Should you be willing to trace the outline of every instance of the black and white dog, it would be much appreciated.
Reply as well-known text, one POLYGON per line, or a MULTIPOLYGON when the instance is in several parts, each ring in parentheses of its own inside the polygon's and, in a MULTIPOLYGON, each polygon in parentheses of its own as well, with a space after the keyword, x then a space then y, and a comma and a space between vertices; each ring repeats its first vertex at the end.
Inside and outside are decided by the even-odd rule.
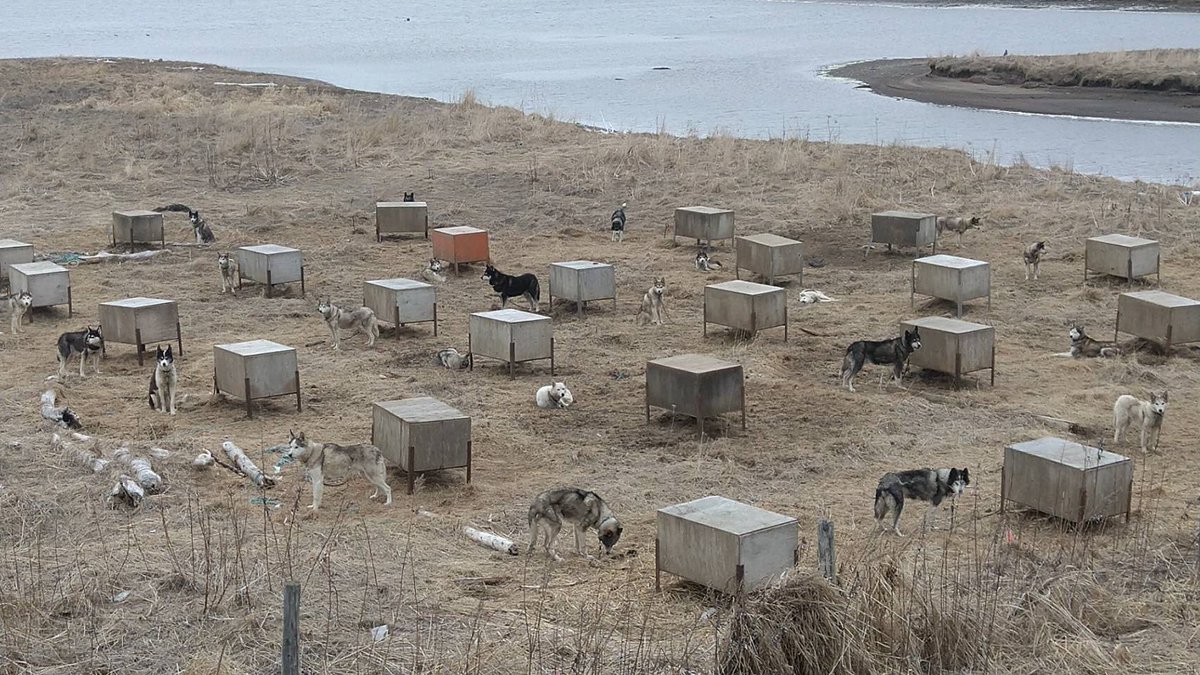
POLYGON ((402 202, 415 202, 415 194, 412 192, 405 192, 403 198, 402 202))
POLYGON ((611 218, 611 230, 612 232, 611 241, 619 242, 623 241, 626 224, 626 215, 624 210, 628 203, 622 203, 621 207, 614 211, 611 218))
POLYGON ((212 230, 198 212, 183 204, 176 203, 154 209, 157 212, 184 212, 188 213, 190 222, 192 226, 197 243, 211 244, 217 241, 212 230))
POLYGON ((525 297, 530 304, 531 312, 539 312, 540 289, 537 277, 531 273, 526 273, 519 276, 513 276, 502 273, 489 263, 480 279, 489 283, 495 292, 500 295, 502 308, 506 306, 507 299, 515 297, 525 297))
POLYGON ((150 408, 162 412, 168 412, 172 415, 176 414, 175 402, 178 377, 171 346, 169 344, 164 352, 160 345, 156 350, 156 368, 150 379, 148 401, 150 408))
POLYGON ((94 373, 99 374, 99 361, 104 345, 100 327, 88 327, 81 331, 63 333, 58 337, 57 346, 60 380, 66 378, 66 365, 69 358, 77 354, 80 358, 80 378, 84 377, 84 367, 89 354, 94 362, 94 373))
POLYGON ((918 329, 914 328, 895 338, 884 341, 856 341, 847 348, 841 371, 842 384, 854 393, 853 378, 868 362, 874 365, 892 365, 895 383, 900 386, 904 369, 910 354, 922 347, 918 329))
POLYGON ((968 468, 935 469, 923 468, 885 474, 881 479, 875 492, 874 512, 877 522, 882 529, 889 529, 899 536, 903 536, 897 525, 904 507, 905 499, 916 499, 930 503, 925 519, 928 527, 931 517, 936 530, 937 511, 942 502, 948 498, 952 503, 970 483, 968 468), (883 521, 890 512, 893 519, 890 528, 883 521))

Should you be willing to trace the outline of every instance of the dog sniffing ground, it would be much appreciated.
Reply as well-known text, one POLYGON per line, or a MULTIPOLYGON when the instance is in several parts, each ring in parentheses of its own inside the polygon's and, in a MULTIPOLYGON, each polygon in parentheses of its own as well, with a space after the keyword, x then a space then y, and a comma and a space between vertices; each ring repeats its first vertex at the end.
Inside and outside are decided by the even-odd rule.
MULTIPOLYGON (((729 625, 728 602, 671 579, 661 595, 653 591, 655 509, 715 493, 800 519, 800 571, 814 570, 817 518, 835 521, 842 592, 857 603, 867 591, 857 581, 884 574, 893 593, 936 579, 940 614, 898 617, 896 670, 1177 672, 1195 658, 1196 588, 1197 352, 1185 344, 1168 360, 1152 354, 1088 360, 1061 358, 1071 324, 1109 340, 1121 282, 1081 282, 1083 240, 1116 231, 1161 240, 1164 289, 1187 297, 1200 295, 1198 211, 1157 186, 977 162, 960 152, 826 144, 795 138, 774 141, 597 134, 571 125, 464 100, 451 104, 347 91, 316 82, 164 62, 0 61, 0 227, 3 237, 31 242, 38 252, 93 253, 109 244, 112 209, 182 202, 200 210, 217 239, 213 247, 178 246, 149 262, 71 267, 76 316, 42 310, 16 335, 0 335, 0 670, 19 672, 259 672, 278 667, 281 584, 301 581, 304 666, 315 672, 709 672, 729 625), (467 349, 467 314, 499 306, 475 265, 439 286, 439 337, 425 323, 383 332, 373 348, 349 334, 335 353, 317 299, 358 307, 364 279, 419 276, 432 253, 424 237, 375 243, 372 206, 408 191, 430 204, 431 226, 474 225, 490 229, 492 261, 505 272, 547 275, 551 262, 591 258, 617 266, 618 304, 591 303, 580 320, 569 302, 553 306, 558 372, 529 363, 511 381, 503 365, 480 358, 471 373, 434 364, 440 348, 467 349), (871 212, 895 208, 982 216, 989 226, 969 233, 955 254, 992 262, 992 308, 967 302, 964 318, 997 326, 996 386, 977 373, 960 392, 946 378, 909 373, 903 390, 877 384, 880 366, 866 366, 853 394, 837 386, 845 348, 854 341, 893 339, 903 319, 952 311, 946 303, 909 303, 910 254, 862 254, 871 212), (191 459, 231 438, 269 473, 280 456, 261 452, 297 434, 344 445, 369 442, 371 402, 428 394, 473 417, 474 469, 470 486, 459 469, 426 475, 410 497, 393 471, 394 505, 371 502, 365 480, 325 488, 319 519, 295 520, 312 495, 296 465, 284 465, 278 487, 263 493, 222 468, 193 472, 191 459), (104 507, 116 475, 92 476, 69 454, 54 451, 38 411, 61 333, 97 323, 97 302, 140 295, 178 300, 183 331, 176 416, 148 410, 145 391, 153 363, 138 367, 134 347, 111 343, 99 376, 68 374, 57 401, 78 413, 106 456, 122 442, 144 455, 152 445, 172 452, 154 465, 171 488, 133 513, 104 507), (751 342, 715 327, 701 338, 702 286, 735 276, 729 242, 714 245, 722 271, 696 272, 693 245, 674 246, 662 232, 675 207, 696 204, 734 208, 739 233, 771 232, 805 241, 805 256, 825 260, 789 286, 791 342, 768 330, 751 342), (997 515, 1003 445, 1058 433, 1126 454, 1137 460, 1133 521, 1074 529, 1032 514, 997 515), (613 555, 590 566, 560 537, 563 562, 492 552, 460 536, 462 524, 493 531, 526 546, 529 502, 544 489, 573 485, 600 494, 625 528, 613 555), (741 433, 734 414, 698 443, 693 421, 642 411, 645 361, 689 352, 710 353, 745 365, 749 429, 741 433), (262 403, 251 421, 238 401, 212 402, 212 345, 261 337, 291 345, 299 351, 304 411, 287 398, 262 403), (957 505, 954 531, 920 535, 921 507, 904 513, 902 539, 875 531, 872 496, 883 473, 922 467, 969 467, 972 488, 957 505), (260 242, 294 246, 305 252, 308 298, 293 287, 269 300, 253 285, 222 295, 217 252, 260 242), (1172 399, 1155 455, 1111 445, 1116 396, 1167 389, 1172 399), (640 300, 657 276, 665 277, 669 324, 635 326, 640 300), (947 639, 960 613, 976 611, 979 579, 989 582, 989 630, 947 639), (551 381, 567 381, 576 400, 568 410, 539 410, 535 389, 551 381), (1039 281, 1024 281, 1023 249, 1047 240, 1039 281), (625 242, 611 242, 610 215, 627 202, 625 242), (796 296, 816 288, 840 302, 802 305, 796 296), (1037 415, 1071 420, 1084 436, 1044 425, 1037 415), (246 88, 215 83, 266 81, 276 87, 246 88), (375 643, 371 630, 386 623, 391 637, 375 643)), ((167 213, 167 242, 195 242, 186 216, 167 213)))

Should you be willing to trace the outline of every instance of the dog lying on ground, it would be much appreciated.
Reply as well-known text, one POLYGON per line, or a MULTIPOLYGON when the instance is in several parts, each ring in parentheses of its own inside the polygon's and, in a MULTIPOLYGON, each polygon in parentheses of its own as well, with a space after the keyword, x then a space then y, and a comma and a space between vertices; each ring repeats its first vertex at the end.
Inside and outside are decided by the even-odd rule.
POLYGON ((574 402, 573 395, 563 382, 556 382, 551 385, 545 385, 538 389, 535 397, 538 408, 560 408, 564 409, 570 406, 574 402))
POLYGON ((501 308, 505 308, 508 298, 523 297, 530 303, 531 312, 539 312, 540 292, 538 278, 533 273, 527 273, 517 276, 505 274, 496 269, 492 264, 488 263, 481 279, 490 284, 492 288, 501 297, 501 308))
POLYGON ((19 333, 19 329, 24 317, 31 309, 33 300, 32 295, 27 291, 21 291, 18 293, 8 296, 6 301, 10 314, 10 326, 11 332, 15 335, 19 333))
POLYGON ((176 395, 178 376, 172 352, 172 348, 169 344, 164 352, 160 345, 156 350, 156 368, 150 379, 148 399, 150 408, 162 412, 168 412, 172 415, 176 415, 176 395))
POLYGON ((884 341, 856 341, 847 348, 841 371, 842 384, 854 393, 853 379, 866 363, 877 365, 891 365, 896 385, 901 386, 904 369, 910 355, 922 346, 918 328, 914 328, 895 338, 884 341))
POLYGON ((593 559, 584 549, 583 536, 588 529, 595 529, 606 554, 610 554, 620 537, 623 529, 619 521, 613 514, 604 500, 593 492, 572 488, 545 491, 537 496, 530 507, 528 517, 531 534, 528 554, 533 554, 540 531, 544 536, 544 548, 548 556, 557 561, 563 560, 555 548, 555 541, 564 522, 572 525, 575 529, 576 551, 582 557, 593 559))
POLYGON ((722 267, 721 263, 711 258, 707 251, 702 249, 697 254, 694 261, 695 269, 699 271, 719 271, 722 267))
POLYGON ((197 244, 203 243, 208 244, 214 243, 216 239, 212 230, 198 212, 183 204, 172 204, 167 206, 154 209, 157 212, 184 212, 188 214, 197 244))
POLYGON ((375 499, 381 491, 386 496, 385 505, 392 504, 392 491, 386 480, 386 464, 380 449, 371 444, 360 444, 345 446, 329 443, 308 442, 303 431, 299 435, 289 432, 291 437, 289 445, 283 456, 287 460, 293 460, 301 463, 312 484, 313 502, 309 507, 315 512, 319 510, 324 482, 327 478, 337 483, 357 474, 366 478, 375 489, 370 498, 375 499))
POLYGON ((69 358, 78 354, 80 358, 80 378, 84 377, 84 367, 89 355, 92 359, 94 366, 94 374, 99 374, 99 362, 104 345, 100 327, 88 327, 81 331, 63 333, 59 337, 57 343, 57 350, 59 366, 58 373, 60 380, 66 378, 66 365, 69 358))
POLYGON ((1069 330, 1070 346, 1069 351, 1057 355, 1061 356, 1079 358, 1087 358, 1104 357, 1108 358, 1120 356, 1120 349, 1112 343, 1103 343, 1093 339, 1086 335, 1083 326, 1075 325, 1069 330))
POLYGON ((823 302, 835 302, 836 300, 817 290, 806 289, 801 291, 798 297, 799 304, 813 304, 823 302))
POLYGON ((445 263, 435 258, 431 258, 427 266, 421 272, 421 277, 427 282, 437 284, 445 283, 446 278, 441 272, 445 267, 445 263))
POLYGON ((612 232, 611 241, 619 242, 623 241, 626 224, 626 216, 624 210, 628 203, 622 203, 621 207, 614 211, 611 218, 611 230, 612 232))
POLYGON ((380 331, 374 311, 366 307, 361 307, 348 311, 334 304, 327 298, 319 303, 317 310, 324 320, 331 331, 333 343, 332 349, 340 351, 340 330, 354 328, 356 332, 366 332, 368 340, 367 347, 374 346, 375 340, 379 337, 380 331))
POLYGON ((962 237, 965 232, 971 229, 981 228, 981 219, 978 217, 938 217, 936 221, 937 233, 939 237, 946 231, 958 233, 958 247, 961 249, 962 237))
POLYGON ((1152 451, 1157 452, 1158 440, 1168 402, 1168 392, 1164 390, 1162 394, 1152 393, 1149 401, 1139 399, 1129 394, 1119 396, 1114 405, 1114 443, 1121 444, 1130 425, 1136 422, 1140 430, 1140 447, 1143 454, 1152 451))
POLYGON ((462 354, 453 348, 445 348, 436 353, 436 357, 437 361, 442 367, 453 370, 463 369, 468 368, 471 364, 471 354, 462 354))
POLYGON ((230 292, 236 295, 237 291, 237 280, 236 273, 233 261, 228 253, 223 252, 218 254, 218 262, 222 283, 222 294, 230 292))
POLYGON ((1025 265, 1025 280, 1028 281, 1032 271, 1032 278, 1037 281, 1041 259, 1046 249, 1044 240, 1027 246, 1023 253, 1023 257, 1025 265))
POLYGON ((884 530, 891 529, 897 536, 903 536, 899 529, 898 524, 906 499, 916 499, 930 503, 925 519, 925 526, 936 529, 937 512, 942 502, 948 498, 952 501, 970 484, 968 468, 932 469, 925 468, 914 470, 884 474, 875 492, 874 513, 878 525, 884 530), (889 513, 893 515, 890 529, 883 521, 889 513))
POLYGON ((639 312, 636 318, 636 325, 640 326, 649 324, 654 325, 660 325, 667 322, 667 315, 664 298, 665 292, 665 277, 656 277, 653 284, 643 296, 639 312))

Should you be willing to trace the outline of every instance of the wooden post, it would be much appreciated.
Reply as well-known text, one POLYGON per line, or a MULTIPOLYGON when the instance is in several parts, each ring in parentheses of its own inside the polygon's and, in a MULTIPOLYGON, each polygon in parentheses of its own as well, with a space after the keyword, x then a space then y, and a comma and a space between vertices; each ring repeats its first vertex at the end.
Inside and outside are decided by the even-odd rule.
POLYGON ((818 524, 818 566, 823 576, 832 583, 836 583, 836 561, 834 543, 834 525, 832 521, 821 519, 818 524))
POLYGON ((299 634, 300 585, 296 582, 290 582, 285 585, 284 592, 282 658, 282 675, 300 675, 299 634))

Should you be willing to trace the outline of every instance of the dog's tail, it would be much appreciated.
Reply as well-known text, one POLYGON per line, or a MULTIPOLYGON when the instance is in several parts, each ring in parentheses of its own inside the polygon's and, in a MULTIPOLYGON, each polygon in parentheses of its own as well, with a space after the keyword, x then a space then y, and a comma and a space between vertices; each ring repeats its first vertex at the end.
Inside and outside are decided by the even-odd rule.
POLYGON ((528 291, 532 298, 536 301, 540 301, 540 285, 538 280, 535 275, 532 280, 528 291))
POLYGON ((162 213, 163 212, 176 212, 191 213, 192 209, 184 204, 175 203, 165 206, 152 209, 156 212, 162 213))
POLYGON ((898 513, 902 509, 904 500, 903 493, 896 485, 879 486, 875 491, 874 512, 876 519, 881 520, 886 516, 888 512, 893 510, 898 513))

